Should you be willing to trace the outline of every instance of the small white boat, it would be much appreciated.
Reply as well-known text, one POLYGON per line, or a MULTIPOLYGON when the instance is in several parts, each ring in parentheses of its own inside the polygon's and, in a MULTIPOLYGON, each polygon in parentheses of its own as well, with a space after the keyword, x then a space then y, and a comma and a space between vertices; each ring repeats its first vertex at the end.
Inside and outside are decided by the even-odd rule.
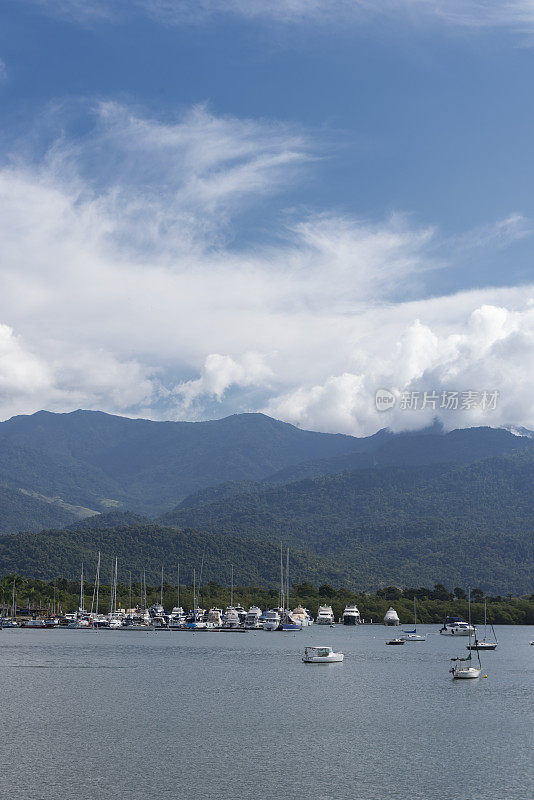
POLYGON ((400 638, 407 642, 422 642, 426 641, 426 636, 418 634, 417 631, 416 601, 414 596, 414 598, 414 629, 410 631, 403 631, 403 634, 400 638))
MULTIPOLYGON (((452 658, 451 661, 455 662, 449 671, 452 675, 453 679, 477 679, 482 671, 482 667, 480 659, 480 654, 477 648, 476 652, 478 663, 477 667, 472 666, 472 655, 471 651, 467 657, 462 657, 452 658)), ((468 601, 469 617, 468 626, 469 646, 471 643, 471 635, 473 628, 471 624, 471 608, 470 589, 468 595, 468 601)))
POLYGON ((302 659, 304 663, 330 663, 343 662, 344 657, 343 653, 335 653, 332 648, 328 646, 309 646, 305 648, 305 654, 302 659))
POLYGON ((481 668, 477 668, 469 666, 462 666, 455 664, 450 670, 454 679, 472 679, 479 678, 481 672, 481 668))
POLYGON ((485 599, 484 610, 484 638, 478 641, 475 634, 474 644, 469 643, 466 647, 470 650, 475 650, 492 651, 496 649, 498 644, 497 639, 493 625, 490 623, 494 638, 494 641, 488 640, 487 637, 487 602, 485 599))
POLYGON ((386 645, 404 645, 405 643, 405 639, 403 638, 394 638, 396 639, 386 640, 386 645))

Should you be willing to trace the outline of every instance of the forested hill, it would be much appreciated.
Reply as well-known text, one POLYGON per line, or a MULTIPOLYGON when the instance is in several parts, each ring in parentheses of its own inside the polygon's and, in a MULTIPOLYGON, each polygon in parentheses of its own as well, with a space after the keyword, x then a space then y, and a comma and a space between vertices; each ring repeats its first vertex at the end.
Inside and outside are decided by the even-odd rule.
POLYGON ((0 424, 0 485, 34 491, 49 497, 59 496, 66 502, 101 511, 114 507, 148 513, 159 513, 172 507, 191 492, 226 481, 245 480, 260 480, 272 473, 309 459, 322 459, 354 451, 365 445, 365 441, 348 436, 304 431, 261 414, 243 414, 208 422, 157 422, 127 419, 98 412, 79 411, 67 414, 40 412, 30 416, 16 417, 0 424))
MULTIPOLYGON (((102 581, 109 580, 112 562, 118 558, 119 580, 127 584, 130 571, 134 581, 140 581, 144 571, 149 582, 159 583, 162 564, 168 581, 175 580, 179 564, 183 583, 192 583, 194 570, 203 583, 213 580, 229 585, 232 564, 236 581, 263 587, 276 586, 279 581, 280 552, 278 543, 254 541, 241 536, 226 536, 189 530, 178 531, 134 514, 113 513, 81 521, 62 530, 47 530, 37 533, 0 536, 0 574, 15 573, 49 580, 59 576, 73 580, 79 577, 82 561, 86 576, 94 576, 99 550, 102 558, 102 581)), ((306 576, 317 583, 329 583, 336 586, 352 585, 355 577, 347 565, 294 547, 291 554, 291 574, 294 580, 304 580, 306 576)))
POLYGON ((465 466, 435 466, 357 470, 238 494, 216 502, 181 508, 162 517, 164 524, 272 541, 280 540, 355 566, 365 583, 389 575, 392 582, 409 583, 415 574, 424 575, 426 580, 455 580, 454 576, 503 591, 532 591, 532 548, 534 525, 534 452, 525 451, 514 455, 487 459, 465 466))
POLYGON ((209 422, 158 422, 123 418, 92 411, 57 414, 42 411, 29 416, 19 416, 0 424, 0 486, 15 491, 13 505, 5 496, 4 513, 0 515, 0 534, 39 527, 37 505, 25 512, 19 498, 21 491, 43 502, 41 527, 66 523, 66 510, 74 516, 119 509, 156 516, 174 507, 192 493, 199 492, 207 502, 213 489, 219 498, 257 483, 283 483, 297 479, 338 473, 347 469, 423 465, 437 462, 463 464, 480 458, 534 447, 534 439, 491 428, 462 429, 445 434, 435 427, 416 433, 394 434, 386 430, 365 438, 305 431, 260 414, 241 414, 209 422))

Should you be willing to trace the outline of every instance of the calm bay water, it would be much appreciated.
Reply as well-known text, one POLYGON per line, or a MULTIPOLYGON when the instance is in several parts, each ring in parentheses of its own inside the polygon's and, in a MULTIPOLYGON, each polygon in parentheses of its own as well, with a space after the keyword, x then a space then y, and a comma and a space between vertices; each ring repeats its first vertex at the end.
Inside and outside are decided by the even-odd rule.
POLYGON ((2 705, 0 793, 12 800, 173 799, 267 800, 271 798, 329 800, 526 800, 534 799, 532 713, 534 650, 532 628, 505 626, 498 627, 499 647, 494 653, 482 654, 485 680, 451 681, 449 657, 466 653, 465 641, 437 635, 438 625, 419 627, 431 633, 426 642, 386 648, 385 641, 396 630, 375 626, 323 628, 316 626, 299 633, 226 633, 3 630, 0 634, 0 674, 2 705), (345 653, 344 664, 304 665, 300 659, 305 644, 329 644, 345 653))

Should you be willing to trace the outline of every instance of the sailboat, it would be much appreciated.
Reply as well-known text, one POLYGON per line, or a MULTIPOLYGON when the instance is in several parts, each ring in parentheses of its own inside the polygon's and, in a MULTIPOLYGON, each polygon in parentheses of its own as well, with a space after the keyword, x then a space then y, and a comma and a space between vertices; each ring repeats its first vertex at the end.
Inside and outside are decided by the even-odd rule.
POLYGON ((473 650, 495 650, 498 644, 496 635, 492 623, 490 625, 495 641, 487 641, 487 602, 485 598, 484 605, 484 637, 482 640, 478 641, 475 634, 474 644, 469 643, 466 649, 473 650))
POLYGON ((426 635, 421 635, 417 633, 416 601, 415 596, 414 597, 414 629, 411 631, 403 631, 404 636, 398 637, 405 642, 419 642, 426 641, 426 635))
MULTIPOLYGON (((478 648, 477 651, 478 666, 472 666, 472 655, 471 651, 467 657, 462 657, 452 658, 451 661, 455 662, 449 671, 452 675, 453 679, 475 679, 479 677, 482 670, 478 648)), ((469 589, 468 599, 469 617, 469 646, 471 643, 471 616, 470 593, 469 589)))

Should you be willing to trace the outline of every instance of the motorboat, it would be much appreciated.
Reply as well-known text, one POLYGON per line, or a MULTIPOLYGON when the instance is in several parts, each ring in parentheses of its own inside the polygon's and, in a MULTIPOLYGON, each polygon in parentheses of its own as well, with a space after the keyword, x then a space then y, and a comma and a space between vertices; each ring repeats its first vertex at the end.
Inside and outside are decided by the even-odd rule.
POLYGON ((226 608, 226 609, 224 614, 222 618, 222 628, 238 628, 240 625, 240 620, 238 612, 236 608, 230 606, 226 608))
POLYGON ((279 629, 281 623, 281 619, 280 615, 277 610, 271 610, 266 612, 264 616, 263 627, 264 631, 274 631, 279 629))
POLYGON ((344 657, 343 653, 334 652, 331 646, 309 646, 305 648, 305 653, 302 659, 304 663, 330 663, 343 662, 344 657))
POLYGON ((213 607, 208 611, 206 623, 208 628, 212 629, 221 627, 222 623, 223 614, 223 610, 219 608, 213 607))
POLYGON ((386 645, 404 645, 405 643, 405 639, 403 638, 395 638, 390 640, 386 640, 386 645))
POLYGON ((397 626, 400 624, 400 620, 396 611, 391 606, 386 613, 384 617, 383 624, 386 626, 397 626))
POLYGON ((294 620, 300 622, 302 627, 306 627, 312 624, 313 622, 309 612, 302 605, 298 605, 291 613, 294 620))
POLYGON ((343 614, 343 625, 356 625, 361 623, 360 614, 358 609, 355 604, 350 604, 345 607, 343 614))
POLYGON ((21 625, 22 628, 27 629, 38 629, 42 630, 51 628, 51 626, 47 626, 45 620, 41 618, 32 618, 24 621, 21 625))
POLYGON ((298 631, 302 630, 302 625, 301 621, 294 618, 292 612, 288 611, 281 611, 281 621, 280 630, 285 631, 298 631))
POLYGON ((183 610, 182 606, 173 607, 173 608, 169 616, 168 623, 168 628, 172 630, 181 629, 185 627, 186 623, 186 615, 183 610))
POLYGON ((467 636, 471 636, 476 632, 476 628, 458 616, 447 616, 443 625, 439 632, 442 635, 467 636))
POLYGON ((328 605, 319 606, 318 610, 318 614, 316 620, 316 624, 331 625, 335 623, 335 620, 333 612, 332 607, 328 605))
POLYGON ((244 624, 245 629, 260 629, 262 626, 260 619, 262 613, 260 608, 256 606, 251 606, 245 617, 244 624))

